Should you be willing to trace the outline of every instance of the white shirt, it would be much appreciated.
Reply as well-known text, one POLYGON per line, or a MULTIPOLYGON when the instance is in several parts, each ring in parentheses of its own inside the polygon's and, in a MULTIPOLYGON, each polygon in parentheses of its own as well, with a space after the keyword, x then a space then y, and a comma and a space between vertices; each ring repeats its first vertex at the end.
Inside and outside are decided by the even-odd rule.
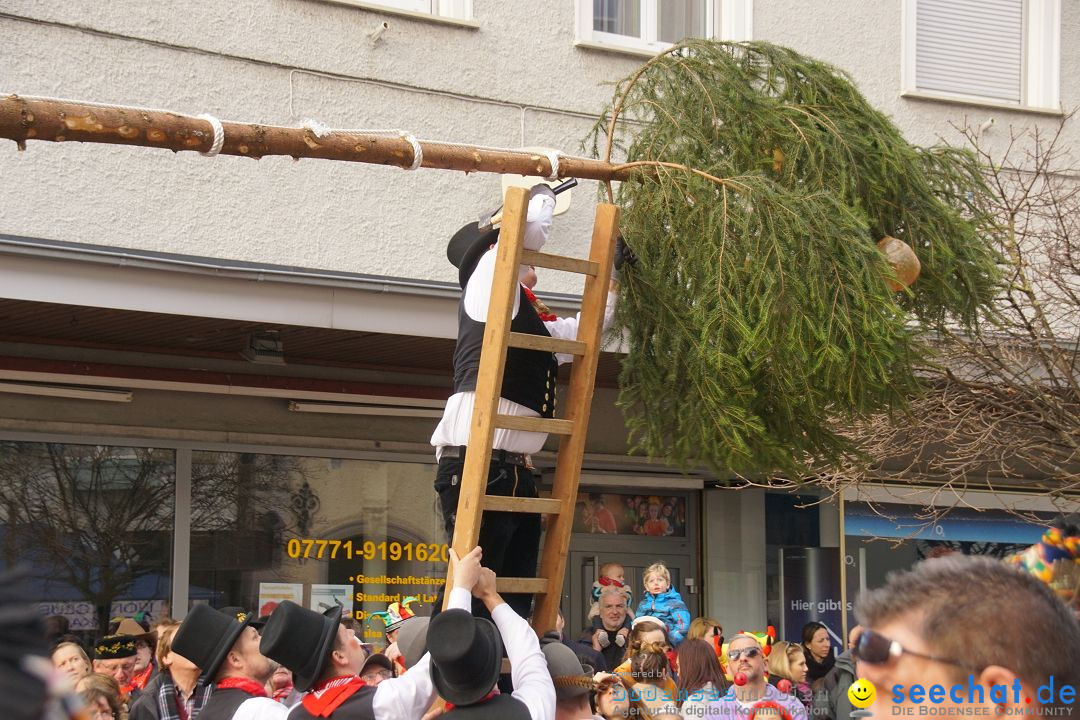
MULTIPOLYGON (((454 393, 447 401, 442 417, 431 438, 430 444, 436 448, 436 457, 440 460, 443 446, 467 446, 475 402, 475 391, 454 393)), ((491 248, 481 257, 464 290, 464 309, 469 317, 478 322, 486 322, 496 261, 496 248, 491 248)), ((544 195, 539 195, 530 201, 524 240, 524 247, 538 251, 546 241, 554 208, 554 200, 544 195)), ((546 433, 495 428, 492 448, 532 455, 542 449, 547 437, 546 433)), ((543 323, 553 338, 576 340, 581 313, 577 313, 573 318, 559 318, 543 323)), ((534 410, 500 397, 498 401, 497 413, 503 415, 533 417, 540 416, 534 410)), ((603 321, 603 329, 607 330, 613 318, 617 294, 609 291, 603 321)), ((573 361, 573 355, 558 353, 555 358, 561 364, 573 361)), ((519 312, 520 294, 515 292, 512 319, 519 312)))
POLYGON ((264 697, 252 697, 241 704, 232 716, 232 720, 283 720, 287 717, 289 710, 282 704, 270 698, 264 697))
POLYGON ((556 695, 545 657, 541 650, 536 634, 526 621, 522 618, 508 605, 504 603, 492 609, 491 615, 500 633, 511 667, 511 677, 514 690, 511 696, 527 705, 533 720, 549 720, 555 717, 556 695))

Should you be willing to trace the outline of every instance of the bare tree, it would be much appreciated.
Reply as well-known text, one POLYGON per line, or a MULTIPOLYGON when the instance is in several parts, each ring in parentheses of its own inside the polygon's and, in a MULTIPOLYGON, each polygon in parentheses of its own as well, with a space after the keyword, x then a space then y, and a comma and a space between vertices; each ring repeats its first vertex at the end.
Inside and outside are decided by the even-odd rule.
POLYGON ((1004 151, 993 152, 975 128, 960 128, 968 144, 978 155, 993 193, 991 209, 1005 230, 1001 250, 1007 261, 999 318, 970 334, 947 332, 930 340, 937 352, 935 363, 924 368, 928 391, 913 400, 908 413, 897 416, 878 415, 848 431, 865 455, 823 474, 823 483, 834 488, 871 479, 930 480, 942 490, 1015 486, 1061 500, 1080 489, 1080 265, 1080 171, 1065 144, 1063 132, 1071 114, 1048 132, 1035 127, 1011 131, 1004 151))
MULTIPOLYGON (((107 630, 113 600, 124 598, 141 576, 169 573, 173 535, 175 490, 175 458, 171 450, 69 444, 0 442, 0 525, 3 529, 1 549, 6 566, 28 561, 37 577, 53 592, 69 585, 95 606, 101 634, 107 630)), ((249 536, 272 533, 271 545, 284 533, 294 530, 295 516, 279 511, 289 507, 290 497, 310 476, 298 458, 244 453, 205 453, 194 470, 192 504, 192 531, 249 536)))

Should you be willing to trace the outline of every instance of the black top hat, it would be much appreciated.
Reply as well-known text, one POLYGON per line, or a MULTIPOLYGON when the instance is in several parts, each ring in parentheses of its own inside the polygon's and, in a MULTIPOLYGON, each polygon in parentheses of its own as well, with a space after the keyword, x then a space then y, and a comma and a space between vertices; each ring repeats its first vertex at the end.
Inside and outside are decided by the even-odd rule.
POLYGON ((238 606, 228 606, 220 609, 220 612, 233 617, 239 622, 245 622, 249 625, 260 631, 265 624, 268 616, 257 617, 254 611, 250 611, 238 606))
POLYGON ((491 691, 499 677, 503 652, 503 644, 497 628, 490 620, 474 617, 466 610, 452 609, 441 613, 430 621, 427 636, 427 645, 431 658, 431 674, 434 685, 444 699, 458 706, 470 705, 481 700, 491 691))
POLYGON ((201 677, 210 681, 214 680, 221 665, 230 650, 254 616, 250 614, 231 614, 200 604, 193 607, 177 630, 172 641, 172 650, 189 660, 201 669, 201 677))
POLYGON ((499 232, 498 228, 491 228, 481 231, 477 222, 473 222, 459 229, 450 240, 447 247, 447 257, 451 264, 459 269, 459 285, 463 290, 467 282, 480 258, 487 249, 498 240, 499 232))
POLYGON ((294 672, 294 688, 301 693, 307 691, 321 675, 332 648, 340 621, 342 608, 336 605, 322 614, 304 608, 290 601, 283 601, 272 613, 263 630, 260 646, 261 653, 294 672))

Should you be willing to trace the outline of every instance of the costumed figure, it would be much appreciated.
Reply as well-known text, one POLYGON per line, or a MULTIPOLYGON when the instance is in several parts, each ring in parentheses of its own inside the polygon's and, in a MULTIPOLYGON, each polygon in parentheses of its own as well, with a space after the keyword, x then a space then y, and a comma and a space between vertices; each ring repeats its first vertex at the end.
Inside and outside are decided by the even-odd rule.
POLYGON ((288 709, 268 696, 266 685, 273 673, 273 663, 259 651, 260 635, 253 622, 257 622, 256 615, 231 607, 228 612, 200 604, 191 609, 173 637, 172 650, 188 659, 201 669, 200 682, 214 682, 215 688, 199 714, 198 720, 282 720, 288 715, 288 709))
MULTIPOLYGON (((438 466, 434 487, 438 496, 448 539, 452 541, 462 477, 474 406, 478 370, 496 263, 495 247, 501 231, 483 228, 475 221, 459 230, 448 243, 447 257, 457 269, 462 294, 458 309, 458 329, 454 360, 453 392, 430 441, 435 448, 438 466)), ((558 364, 573 360, 571 355, 508 347, 497 410, 500 415, 554 418, 558 364)), ((539 515, 529 513, 485 512, 477 541, 484 550, 483 563, 502 577, 533 577, 536 571, 541 527, 539 515)), ((494 431, 486 494, 538 498, 538 477, 532 466, 531 455, 542 448, 548 434, 498 428, 494 431)), ((551 314, 535 307, 525 285, 519 284, 512 311, 511 332, 576 340, 579 317, 543 319, 551 314)), ((539 251, 547 241, 556 205, 555 190, 541 183, 531 189, 523 240, 524 248, 539 251)), ((532 599, 531 594, 508 594, 506 600, 519 616, 529 617, 532 599)), ((605 328, 609 325, 614 311, 615 292, 609 294, 604 320, 605 328)), ((441 588, 432 615, 441 611, 442 597, 441 588)), ((487 611, 476 601, 473 612, 482 617, 487 611)))
POLYGON ((1045 531, 1040 541, 1027 549, 1009 557, 1007 561, 1034 575, 1051 587, 1060 598, 1075 612, 1080 613, 1080 517, 1074 516, 1056 518, 1053 525, 1045 531))
MULTIPOLYGON (((321 614, 284 600, 272 613, 263 631, 259 649, 273 660, 292 670, 295 689, 304 693, 301 702, 290 710, 289 720, 314 720, 319 717, 337 720, 413 720, 422 716, 436 698, 431 672, 430 657, 426 652, 416 661, 412 671, 400 677, 383 680, 376 686, 367 685, 359 676, 368 658, 368 652, 353 631, 340 624, 341 607, 334 607, 321 614)), ((455 586, 450 592, 448 608, 468 609, 471 605, 471 589, 478 575, 480 548, 458 562, 454 575, 455 586)))
POLYGON ((405 668, 401 654, 391 649, 397 643, 398 631, 405 622, 416 615, 411 606, 415 604, 420 604, 419 598, 412 596, 407 596, 399 602, 391 603, 385 611, 374 612, 370 614, 370 618, 379 618, 384 624, 387 647, 387 654, 394 658, 398 666, 398 673, 404 672, 405 668))

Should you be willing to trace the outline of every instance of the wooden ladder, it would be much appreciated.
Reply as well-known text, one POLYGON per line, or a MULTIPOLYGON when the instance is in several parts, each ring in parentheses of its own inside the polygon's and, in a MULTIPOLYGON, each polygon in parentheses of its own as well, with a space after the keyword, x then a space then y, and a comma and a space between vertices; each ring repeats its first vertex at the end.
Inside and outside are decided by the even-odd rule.
MULTIPOLYGON (((533 593, 537 596, 532 625, 539 634, 554 628, 559 608, 593 393, 618 223, 618 207, 601 203, 596 210, 589 258, 585 260, 525 250, 522 246, 529 198, 527 189, 512 187, 507 190, 476 388, 476 397, 462 479, 452 546, 460 558, 477 546, 483 511, 538 513, 549 517, 536 578, 499 577, 499 593, 533 593), (519 265, 524 264, 586 275, 577 339, 569 340, 510 332, 513 304, 518 292, 519 265), (497 409, 508 346, 575 355, 565 402, 560 402, 566 415, 561 419, 497 415, 497 409), (485 495, 495 428, 550 433, 560 436, 551 498, 526 498, 485 495)), ((448 572, 447 587, 452 587, 452 569, 448 572)))

